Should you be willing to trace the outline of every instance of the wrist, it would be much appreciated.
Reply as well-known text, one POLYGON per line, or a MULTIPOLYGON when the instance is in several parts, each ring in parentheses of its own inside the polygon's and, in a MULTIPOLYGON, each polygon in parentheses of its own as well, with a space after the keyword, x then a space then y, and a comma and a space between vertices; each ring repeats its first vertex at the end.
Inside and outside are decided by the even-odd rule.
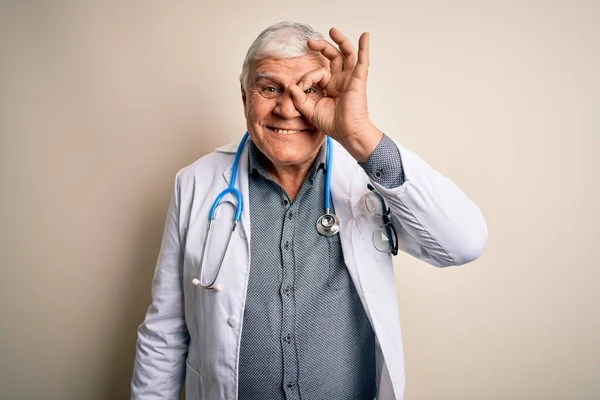
POLYGON ((354 133, 345 137, 338 142, 359 162, 366 162, 375 149, 379 144, 383 137, 383 133, 372 124, 368 123, 365 127, 362 127, 354 133))

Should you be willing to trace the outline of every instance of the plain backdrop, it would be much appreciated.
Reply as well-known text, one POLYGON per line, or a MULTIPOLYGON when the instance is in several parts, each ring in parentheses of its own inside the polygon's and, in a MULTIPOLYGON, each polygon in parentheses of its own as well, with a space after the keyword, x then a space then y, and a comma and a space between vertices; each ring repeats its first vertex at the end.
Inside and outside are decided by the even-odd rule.
POLYGON ((222 144, 239 140, 245 129, 238 77, 245 52, 258 33, 268 25, 287 19, 305 22, 325 33, 335 25, 356 43, 361 32, 371 31, 371 65, 368 95, 372 120, 378 127, 455 181, 480 207, 489 225, 490 239, 482 258, 464 267, 438 269, 403 254, 394 260, 407 366, 406 400, 553 399, 600 399, 600 253, 598 249, 600 154, 600 1, 479 1, 471 0, 373 1, 310 0, 293 2, 63 1, 0 1, 0 399, 127 399, 133 363, 137 328, 150 302, 150 286, 175 172, 222 144))

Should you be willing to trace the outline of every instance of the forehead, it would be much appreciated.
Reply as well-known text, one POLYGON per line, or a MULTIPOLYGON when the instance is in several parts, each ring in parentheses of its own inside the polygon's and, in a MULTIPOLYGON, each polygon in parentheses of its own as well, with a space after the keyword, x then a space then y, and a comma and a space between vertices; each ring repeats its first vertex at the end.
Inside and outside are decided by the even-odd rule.
POLYGON ((302 76, 308 72, 322 67, 324 65, 312 56, 302 56, 293 58, 279 59, 269 57, 260 60, 256 62, 252 71, 252 81, 255 82, 261 78, 265 78, 280 81, 286 83, 291 82, 296 83, 302 76))

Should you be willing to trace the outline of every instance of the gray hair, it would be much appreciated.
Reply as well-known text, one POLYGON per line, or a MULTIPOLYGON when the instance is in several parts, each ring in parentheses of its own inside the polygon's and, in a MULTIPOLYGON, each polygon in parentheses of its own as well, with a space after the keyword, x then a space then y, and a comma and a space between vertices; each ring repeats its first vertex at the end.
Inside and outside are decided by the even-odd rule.
POLYGON ((325 39, 323 35, 308 25, 290 21, 283 21, 267 28, 261 32, 251 45, 244 60, 240 80, 242 87, 247 90, 249 74, 251 66, 256 61, 269 57, 281 59, 291 58, 309 55, 313 55, 320 60, 322 56, 317 52, 312 50, 307 47, 308 39, 321 40, 325 39))

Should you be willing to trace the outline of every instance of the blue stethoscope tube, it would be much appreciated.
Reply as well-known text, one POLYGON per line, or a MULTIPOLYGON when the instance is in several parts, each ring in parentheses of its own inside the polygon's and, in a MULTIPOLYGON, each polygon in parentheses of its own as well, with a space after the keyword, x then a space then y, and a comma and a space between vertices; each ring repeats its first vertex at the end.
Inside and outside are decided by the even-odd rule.
POLYGON ((339 232, 340 223, 339 218, 335 214, 331 212, 331 191, 330 187, 333 162, 333 148, 331 138, 327 135, 327 158, 326 171, 325 194, 325 213, 317 220, 316 227, 318 233, 324 236, 333 236, 339 232))
POLYGON ((222 199, 226 194, 230 193, 236 196, 237 200, 236 212, 234 218, 236 223, 240 220, 243 209, 243 200, 240 191, 235 188, 239 163, 243 149, 249 135, 247 131, 240 142, 237 149, 233 165, 229 187, 220 193, 215 200, 211 208, 209 215, 209 219, 210 221, 214 220, 216 211, 222 199))
MULTIPOLYGON (((228 187, 219 194, 213 203, 209 215, 207 229, 204 241, 202 258, 199 269, 200 269, 199 277, 192 280, 193 284, 208 289, 220 290, 220 286, 215 284, 218 277, 232 237, 241 217, 243 210, 243 199, 239 190, 235 187, 239 163, 245 144, 249 136, 249 132, 246 132, 240 142, 237 149, 232 168, 231 178, 228 187), (233 226, 227 241, 227 246, 219 262, 214 278, 207 284, 203 283, 203 279, 204 265, 207 253, 207 247, 211 231, 211 227, 216 215, 217 210, 220 205, 223 197, 230 193, 235 196, 237 200, 236 211, 233 220, 233 226)), ((327 135, 327 158, 326 171, 325 194, 325 212, 317 221, 316 227, 320 235, 327 236, 333 236, 339 232, 339 218, 331 212, 331 191, 330 187, 333 155, 333 148, 331 138, 327 135)))

